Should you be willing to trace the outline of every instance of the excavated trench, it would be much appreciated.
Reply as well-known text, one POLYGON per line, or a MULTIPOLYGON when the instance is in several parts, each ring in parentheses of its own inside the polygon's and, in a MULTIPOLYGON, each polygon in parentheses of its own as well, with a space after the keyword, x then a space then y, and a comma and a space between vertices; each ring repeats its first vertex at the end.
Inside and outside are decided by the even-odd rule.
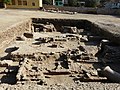
POLYGON ((119 64, 120 56, 120 48, 119 44, 115 43, 112 39, 107 36, 111 35, 100 28, 99 27, 99 26, 86 20, 81 20, 59 19, 47 19, 33 18, 32 21, 31 26, 31 30, 26 32, 26 30, 23 35, 21 35, 17 36, 16 39, 5 49, 6 56, 2 57, 1 56, 0 69, 1 67, 0 72, 1 83, 14 84, 21 84, 32 83, 40 85, 49 85, 58 84, 64 83, 64 85, 78 84, 80 82, 102 82, 106 83, 111 82, 120 82, 120 71, 119 67, 120 63, 119 64))

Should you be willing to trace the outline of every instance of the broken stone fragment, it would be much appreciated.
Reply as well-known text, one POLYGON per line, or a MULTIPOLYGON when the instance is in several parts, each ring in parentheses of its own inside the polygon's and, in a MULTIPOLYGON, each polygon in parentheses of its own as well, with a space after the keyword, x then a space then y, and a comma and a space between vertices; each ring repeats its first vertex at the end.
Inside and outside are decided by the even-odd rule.
POLYGON ((88 42, 88 38, 85 36, 84 36, 80 38, 80 41, 83 42, 88 42))
POLYGON ((15 46, 13 47, 8 48, 4 51, 7 53, 10 53, 15 51, 19 49, 20 48, 15 46))
POLYGON ((97 70, 91 70, 90 73, 92 76, 98 76, 98 74, 97 70))
POLYGON ((73 14, 77 14, 77 12, 73 12, 73 14))
POLYGON ((84 60, 90 60, 90 57, 88 56, 81 56, 81 59, 84 60))
POLYGON ((85 46, 81 45, 77 47, 79 48, 79 50, 83 52, 82 55, 87 56, 87 55, 91 56, 95 56, 98 51, 98 47, 96 46, 85 46))
POLYGON ((47 47, 56 48, 59 46, 57 44, 53 44, 47 47))
POLYGON ((36 61, 41 61, 41 58, 39 54, 35 54, 34 56, 36 61))
POLYGON ((66 26, 62 26, 63 30, 62 32, 65 33, 78 33, 78 31, 77 27, 66 26))
POLYGON ((76 14, 76 12, 64 11, 61 12, 64 14, 70 14, 71 15, 76 14))
POLYGON ((110 41, 108 40, 103 39, 100 44, 101 50, 102 52, 104 50, 106 45, 110 44, 110 41))
POLYGON ((0 61, 0 66, 4 66, 5 67, 10 66, 14 63, 13 62, 12 60, 2 60, 4 61, 0 61))
POLYGON ((77 75, 72 74, 70 75, 68 76, 70 77, 75 77, 77 75))
POLYGON ((41 38, 35 39, 39 44, 42 43, 48 43, 53 41, 53 38, 49 37, 44 37, 46 38, 41 38))
POLYGON ((86 75, 90 80, 91 78, 91 74, 90 73, 86 73, 86 75))
POLYGON ((72 41, 76 41, 79 40, 75 37, 70 37, 72 38, 67 38, 68 40, 72 41))
POLYGON ((89 41, 101 41, 103 38, 99 36, 88 36, 89 41))
POLYGON ((54 39, 50 37, 46 37, 45 40, 45 42, 49 43, 47 42, 52 42, 53 40, 54 39))
POLYGON ((117 72, 113 70, 108 66, 106 66, 103 71, 104 76, 108 78, 107 79, 113 82, 115 82, 120 83, 120 73, 117 72))
POLYGON ((36 23, 38 24, 34 23, 33 25, 35 29, 34 31, 37 32, 35 31, 40 32, 40 31, 47 32, 56 32, 56 29, 53 24, 52 24, 48 22, 46 23, 48 24, 36 23))
POLYGON ((24 36, 27 38, 33 38, 33 34, 31 33, 24 33, 24 36))
POLYGON ((81 51, 85 52, 86 51, 84 47, 85 46, 80 46, 82 45, 78 46, 78 47, 80 50, 81 51))
POLYGON ((37 84, 40 85, 47 85, 47 81, 46 83, 45 79, 40 79, 37 84))
MULTIPOLYGON (((26 77, 26 71, 25 73, 26 69, 25 67, 28 62, 30 63, 30 59, 25 58, 22 65, 20 65, 20 67, 18 71, 18 74, 16 76, 17 80, 20 80, 26 77)), ((26 67, 29 68, 31 67, 26 67)))
POLYGON ((47 23, 44 27, 43 31, 45 28, 45 32, 55 32, 56 30, 53 24, 49 23, 47 23))
POLYGON ((42 46, 40 44, 42 43, 40 41, 36 41, 31 44, 36 45, 42 46))
POLYGON ((59 41, 66 42, 68 40, 64 38, 55 38, 54 41, 59 41))
POLYGON ((23 41, 25 40, 21 37, 16 37, 16 40, 19 41, 23 41))
POLYGON ((62 69, 58 69, 60 70, 48 70, 50 71, 43 73, 46 75, 68 75, 72 73, 68 70, 62 69))

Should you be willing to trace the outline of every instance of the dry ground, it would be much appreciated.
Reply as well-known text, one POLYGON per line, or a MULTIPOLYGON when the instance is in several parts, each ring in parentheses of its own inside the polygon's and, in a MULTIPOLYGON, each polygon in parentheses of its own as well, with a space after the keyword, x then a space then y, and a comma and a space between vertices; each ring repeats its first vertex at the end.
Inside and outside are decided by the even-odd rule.
POLYGON ((6 30, 4 29, 6 28, 18 22, 19 22, 28 18, 54 18, 69 19, 87 19, 94 22, 100 22, 106 24, 113 24, 117 26, 119 26, 120 24, 120 18, 116 16, 105 15, 101 15, 85 14, 76 14, 72 15, 66 14, 52 13, 40 11, 24 10, 9 9, 5 10, 6 9, 0 9, 0 31, 6 30))
MULTIPOLYGON (((15 10, 10 9, 4 10, 6 9, 0 9, 0 32, 3 32, 9 28, 10 26, 27 19, 32 18, 52 18, 69 19, 86 19, 91 21, 97 23, 103 24, 108 26, 112 26, 112 31, 114 28, 118 28, 115 31, 115 33, 119 34, 120 20, 120 18, 116 16, 104 15, 94 15, 88 14, 90 15, 86 14, 77 14, 73 15, 65 14, 51 13, 40 11, 24 10, 19 10, 13 9, 15 10)), ((69 87, 62 85, 63 84, 57 85, 53 85, 50 87, 44 86, 40 86, 31 84, 25 85, 13 85, 1 84, 0 86, 0 90, 120 90, 120 85, 115 83, 99 83, 101 82, 95 83, 90 82, 88 83, 80 82, 79 81, 77 86, 72 85, 69 87)))

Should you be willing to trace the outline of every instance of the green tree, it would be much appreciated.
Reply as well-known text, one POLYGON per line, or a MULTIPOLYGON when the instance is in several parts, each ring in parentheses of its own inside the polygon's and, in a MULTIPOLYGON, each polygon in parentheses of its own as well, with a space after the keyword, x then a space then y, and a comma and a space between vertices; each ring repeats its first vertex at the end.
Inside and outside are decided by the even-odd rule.
POLYGON ((4 8, 6 8, 6 4, 10 4, 11 2, 11 0, 3 0, 4 6, 4 8))
POLYGON ((68 2, 70 7, 71 6, 77 6, 78 2, 85 2, 85 6, 88 7, 95 7, 100 4, 100 0, 70 0, 68 2))
POLYGON ((2 1, 6 4, 10 4, 11 2, 11 0, 4 0, 2 1))
POLYGON ((103 7, 106 1, 107 0, 100 0, 100 4, 102 5, 99 6, 103 7))
POLYGON ((100 0, 100 3, 103 4, 106 2, 110 2, 112 0, 100 0))
POLYGON ((88 7, 95 7, 99 4, 100 0, 85 0, 85 6, 88 7))
POLYGON ((77 4, 78 0, 70 0, 68 1, 69 5, 70 6, 77 6, 77 4))
POLYGON ((52 5, 53 1, 52 3, 52 0, 43 0, 43 4, 48 4, 52 5))

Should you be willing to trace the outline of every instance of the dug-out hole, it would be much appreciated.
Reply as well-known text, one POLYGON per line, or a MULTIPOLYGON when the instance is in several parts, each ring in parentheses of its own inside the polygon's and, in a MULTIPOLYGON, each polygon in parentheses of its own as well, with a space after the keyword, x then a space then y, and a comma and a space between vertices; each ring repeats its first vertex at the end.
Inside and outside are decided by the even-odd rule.
MULTIPOLYGON (((42 55, 44 58, 39 60, 39 58, 36 59, 35 54, 39 52, 30 51, 30 55, 25 53, 26 51, 21 53, 20 50, 21 52, 21 48, 23 48, 22 50, 28 48, 27 50, 28 52, 29 50, 29 44, 27 48, 27 44, 25 45, 26 47, 17 46, 13 47, 16 49, 14 50, 12 49, 14 48, 10 48, 6 51, 9 51, 11 55, 10 56, 15 62, 19 62, 20 63, 18 71, 19 71, 19 75, 17 72, 17 75, 13 73, 14 75, 14 77, 19 76, 21 76, 17 78, 19 78, 23 77, 24 80, 29 79, 37 82, 37 81, 42 78, 37 79, 37 74, 34 79, 24 71, 20 71, 21 66, 24 68, 28 63, 28 66, 30 62, 27 62, 29 59, 33 59, 35 63, 37 62, 41 64, 42 64, 41 61, 43 60, 44 62, 44 59, 49 60, 52 55, 54 56, 55 53, 58 53, 58 51, 55 52, 51 51, 59 48, 62 49, 67 48, 67 45, 65 48, 64 44, 62 47, 61 43, 58 46, 58 43, 54 43, 52 42, 56 42, 68 43, 74 41, 74 42, 69 50, 63 51, 59 51, 59 57, 55 60, 54 61, 56 62, 51 62, 52 64, 56 64, 57 65, 52 65, 50 66, 55 66, 51 68, 53 69, 47 70, 47 68, 45 74, 49 76, 44 76, 44 72, 42 72, 39 73, 39 67, 36 67, 36 63, 35 65, 33 62, 34 68, 33 67, 31 71, 33 71, 33 72, 31 72, 33 75, 31 76, 35 76, 34 75, 33 73, 35 71, 38 71, 38 75, 39 74, 43 73, 43 77, 50 77, 50 75, 56 76, 57 78, 57 75, 61 75, 65 74, 66 76, 69 75, 69 77, 72 77, 73 81, 80 80, 80 81, 95 82, 100 82, 105 81, 108 79, 102 77, 98 78, 99 74, 97 74, 97 68, 103 69, 100 67, 104 67, 106 66, 105 63, 106 63, 111 66, 110 62, 112 62, 116 63, 116 62, 108 60, 109 61, 102 61, 101 58, 103 58, 109 51, 113 45, 109 45, 106 47, 104 47, 102 48, 106 50, 103 50, 97 55, 97 57, 95 56, 97 52, 98 53, 97 49, 98 50, 97 46, 99 47, 100 44, 103 39, 109 39, 108 41, 112 42, 111 41, 107 36, 110 33, 105 32, 97 25, 87 20, 59 19, 46 19, 36 18, 32 18, 31 29, 33 33, 26 33, 26 32, 22 35, 27 39, 32 39, 36 42, 31 45, 32 46, 36 47, 34 46, 40 45, 39 48, 43 43, 44 45, 48 44, 46 48, 53 49, 49 52, 54 54, 51 54, 53 55, 46 53, 43 55, 43 51, 40 51, 42 55), (34 38, 34 32, 39 32, 37 33, 45 32, 49 32, 54 34, 54 32, 62 32, 60 33, 63 35, 54 37, 56 38, 55 39, 50 37, 44 38, 38 35, 39 38, 35 39, 34 38), (71 72, 70 68, 75 66, 76 70, 71 72), (76 62, 80 68, 79 68, 81 71, 79 72, 77 65, 76 67, 76 62), (25 77, 21 75, 26 73, 26 77, 25 77), (19 61, 21 57, 22 58, 24 59, 21 61, 19 61), (74 45, 77 41, 77 45, 75 47, 74 45), (28 58, 28 60, 26 60, 26 62, 24 62, 26 58, 28 58), (84 45, 83 47, 81 44, 82 42, 84 45), (58 68, 62 70, 59 71, 58 68), (82 73, 83 76, 81 76, 81 74, 79 74, 82 73), (74 72, 74 75, 71 74, 74 72), (28 78, 27 77, 28 75, 30 77, 28 78), (17 52, 16 53, 13 52, 15 51, 17 52), (61 36, 62 36, 62 39, 61 40, 61 36), (17 50, 18 50, 19 50, 18 53, 17 50), (98 65, 95 64, 98 63, 98 65), (24 64, 24 66, 21 65, 24 64), (21 54, 19 55, 20 52, 21 54)), ((25 42, 28 40, 25 40, 20 37, 16 39, 18 41, 25 42)), ((4 81, 6 78, 4 79, 5 75, 3 78, 3 84, 4 83, 12 83, 8 81, 4 81)), ((106 40, 104 43, 106 44, 102 46, 104 46, 108 45, 107 44, 106 40)), ((18 79, 13 83, 17 83, 17 80, 22 80, 22 79, 18 79)), ((43 67, 45 68, 48 66, 47 65, 43 67)), ((116 69, 112 69, 114 70, 118 69, 117 67, 116 69)), ((49 79, 50 78, 46 78, 44 79, 49 79)), ((43 79, 43 81, 41 80, 43 83, 44 81, 43 79)), ((39 35, 42 35, 43 33, 41 34, 39 35)), ((48 33, 44 33, 45 34, 47 34, 48 33)), ((118 70, 117 70, 118 72, 120 71, 118 70)), ((47 80, 48 82, 50 81, 48 80, 47 80)))

